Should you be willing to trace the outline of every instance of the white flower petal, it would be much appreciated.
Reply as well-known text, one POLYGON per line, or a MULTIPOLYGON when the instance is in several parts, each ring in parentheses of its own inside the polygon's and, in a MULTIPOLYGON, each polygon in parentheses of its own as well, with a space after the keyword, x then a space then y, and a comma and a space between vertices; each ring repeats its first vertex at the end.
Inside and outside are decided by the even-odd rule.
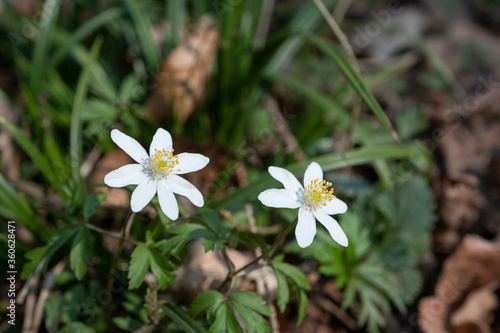
POLYGON ((176 199, 172 190, 166 181, 158 181, 158 196, 160 207, 167 217, 168 217, 173 221, 177 219, 179 215, 179 208, 176 199))
POLYGON ((192 203, 198 207, 202 207, 204 203, 203 197, 200 191, 193 185, 189 181, 179 176, 175 175, 171 175, 166 178, 166 181, 170 187, 171 190, 175 193, 187 197, 192 203))
POLYGON ((172 174, 185 174, 191 172, 197 171, 205 167, 209 162, 209 158, 203 155, 195 153, 183 153, 176 155, 178 158, 178 163, 175 168, 172 172, 172 174))
POLYGON ((348 245, 348 241, 347 237, 342 229, 336 220, 330 216, 326 214, 320 210, 317 210, 313 212, 315 216, 318 220, 329 232, 331 236, 336 242, 345 247, 349 246, 348 245))
POLYGON ((116 129, 111 131, 111 137, 114 142, 124 151, 137 162, 143 164, 144 160, 149 158, 149 157, 146 151, 136 140, 129 136, 123 133, 116 129))
POLYGON ((166 149, 167 151, 172 149, 172 138, 169 132, 165 130, 162 128, 158 128, 158 129, 155 134, 151 143, 149 151, 150 156, 154 155, 155 151, 155 150, 159 150, 166 149))
POLYGON ((304 191, 303 187, 297 179, 292 173, 285 169, 279 167, 269 166, 268 170, 272 177, 281 182, 286 190, 291 192, 297 196, 302 196, 304 191))
POLYGON ((123 187, 129 185, 136 185, 142 182, 147 178, 147 174, 143 172, 143 166, 139 164, 128 164, 106 174, 104 178, 104 183, 111 187, 123 187))
POLYGON ((299 208, 298 221, 295 231, 296 238, 299 246, 303 248, 309 246, 312 242, 316 233, 316 222, 314 216, 312 212, 303 208, 299 208))
POLYGON ((323 172, 320 165, 316 162, 312 162, 308 167, 305 172, 304 177, 304 186, 306 186, 310 184, 312 180, 319 179, 320 181, 323 180, 323 172))
POLYGON ((137 187, 133 192, 131 198, 131 208, 133 212, 140 212, 152 199, 156 193, 156 180, 148 178, 140 183, 137 187))
POLYGON ((331 200, 333 201, 328 202, 326 206, 321 208, 321 211, 329 215, 342 214, 346 212, 348 207, 346 203, 345 203, 341 200, 337 198, 335 198, 331 200))
POLYGON ((258 198, 262 204, 269 207, 280 208, 297 208, 302 205, 297 201, 297 197, 293 194, 285 189, 270 189, 264 191, 259 194, 258 198))

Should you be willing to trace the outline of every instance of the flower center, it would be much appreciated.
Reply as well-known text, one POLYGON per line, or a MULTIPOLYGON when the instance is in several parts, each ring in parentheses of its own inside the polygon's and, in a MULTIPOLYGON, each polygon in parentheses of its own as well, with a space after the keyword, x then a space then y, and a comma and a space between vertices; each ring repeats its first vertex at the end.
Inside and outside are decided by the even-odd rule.
POLYGON ((155 178, 164 177, 169 175, 173 171, 175 167, 178 163, 178 156, 174 156, 173 153, 174 150, 170 150, 162 149, 161 150, 155 149, 155 153, 151 156, 150 161, 148 168, 152 173, 155 178))
POLYGON ((311 181, 311 183, 305 187, 304 197, 305 204, 314 210, 325 206, 335 197, 333 194, 333 188, 328 189, 332 184, 323 180, 316 179, 311 181))

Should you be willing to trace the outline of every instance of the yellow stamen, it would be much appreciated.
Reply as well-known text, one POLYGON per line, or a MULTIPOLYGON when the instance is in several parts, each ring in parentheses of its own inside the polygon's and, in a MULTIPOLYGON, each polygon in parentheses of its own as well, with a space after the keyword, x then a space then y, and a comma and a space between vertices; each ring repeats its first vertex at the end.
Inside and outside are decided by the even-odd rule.
POLYGON ((314 210, 326 206, 335 196, 333 195, 334 189, 332 188, 328 189, 332 184, 323 180, 316 179, 311 181, 311 183, 305 187, 305 192, 303 197, 305 200, 306 205, 310 207, 314 210))
POLYGON ((150 157, 150 163, 148 167, 152 173, 155 178, 164 177, 169 175, 173 171, 175 167, 178 163, 178 156, 174 156, 173 153, 174 150, 170 150, 162 149, 161 150, 155 149, 155 153, 150 157))

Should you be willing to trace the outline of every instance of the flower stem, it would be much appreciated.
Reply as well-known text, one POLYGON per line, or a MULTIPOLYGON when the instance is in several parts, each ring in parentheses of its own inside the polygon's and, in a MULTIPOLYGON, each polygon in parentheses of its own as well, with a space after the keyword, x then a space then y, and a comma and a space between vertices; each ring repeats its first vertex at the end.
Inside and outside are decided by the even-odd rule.
POLYGON ((280 246, 288 234, 296 225, 298 221, 297 217, 283 232, 278 235, 275 241, 267 250, 247 264, 241 268, 232 272, 229 272, 225 280, 218 289, 219 291, 223 290, 234 277, 242 275, 254 265, 258 263, 258 262, 280 246))
POLYGON ((115 238, 119 239, 123 241, 127 241, 135 245, 138 245, 142 243, 131 239, 125 238, 124 239, 121 233, 114 232, 108 231, 104 229, 98 227, 94 225, 87 223, 83 224, 88 228, 102 234, 115 238))

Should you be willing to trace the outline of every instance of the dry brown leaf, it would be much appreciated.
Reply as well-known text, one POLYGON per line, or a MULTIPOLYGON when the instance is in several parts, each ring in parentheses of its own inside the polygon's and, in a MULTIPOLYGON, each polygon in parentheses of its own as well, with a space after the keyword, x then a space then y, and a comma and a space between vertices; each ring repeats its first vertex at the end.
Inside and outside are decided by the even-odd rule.
POLYGON ((491 119, 486 114, 478 115, 473 120, 463 124, 456 122, 444 124, 443 129, 442 136, 439 140, 441 143, 441 150, 443 153, 446 168, 451 179, 460 179, 469 171, 479 169, 484 169, 490 161, 493 149, 500 148, 500 122, 496 122, 491 119))
MULTIPOLYGON (((498 305, 498 300, 494 292, 498 284, 494 283, 478 289, 470 293, 469 294, 459 309, 452 314, 450 321, 453 326, 458 327, 467 323, 477 323, 490 322, 492 312, 498 305)), ((486 332, 490 332, 489 327, 486 332)))
POLYGON ((453 328, 453 324, 447 322, 451 311, 461 299, 468 293, 492 283, 500 283, 500 243, 495 243, 487 241, 476 235, 467 235, 454 254, 449 257, 444 263, 442 272, 435 288, 435 296, 425 297, 419 303, 419 315, 418 322, 420 327, 424 332, 435 333, 444 333, 448 332, 447 327, 453 328))
POLYGON ((460 229, 465 229, 478 220, 481 210, 485 205, 486 201, 482 194, 478 190, 474 185, 474 187, 460 183, 454 184, 446 181, 443 183, 442 196, 440 199, 441 203, 439 209, 440 216, 448 228, 455 230, 460 229))
POLYGON ((157 121, 164 120, 166 115, 164 104, 172 106, 173 113, 180 121, 185 122, 192 113, 204 94, 207 82, 209 78, 216 55, 218 46, 219 29, 214 20, 208 16, 204 16, 197 23, 195 30, 192 34, 186 34, 185 38, 180 45, 175 48, 162 63, 161 70, 157 76, 158 88, 148 101, 146 108, 157 121), (162 104, 158 97, 164 100, 162 104))

